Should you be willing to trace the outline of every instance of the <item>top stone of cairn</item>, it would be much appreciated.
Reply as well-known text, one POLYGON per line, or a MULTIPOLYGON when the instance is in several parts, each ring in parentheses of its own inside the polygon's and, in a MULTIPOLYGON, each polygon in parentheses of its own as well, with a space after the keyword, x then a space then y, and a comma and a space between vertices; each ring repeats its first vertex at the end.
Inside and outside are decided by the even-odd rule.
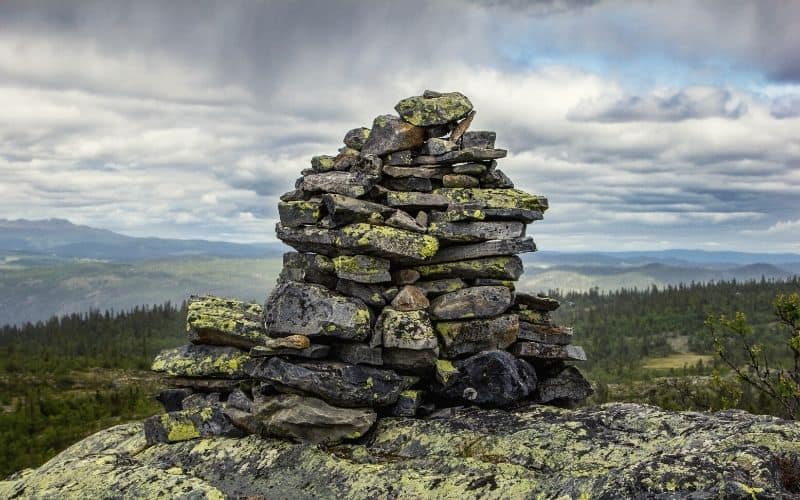
POLYGON ((420 96, 415 96, 403 99, 394 108, 404 120, 414 125, 423 127, 447 124, 463 118, 472 111, 473 105, 466 96, 458 92, 441 93, 427 90, 420 96))

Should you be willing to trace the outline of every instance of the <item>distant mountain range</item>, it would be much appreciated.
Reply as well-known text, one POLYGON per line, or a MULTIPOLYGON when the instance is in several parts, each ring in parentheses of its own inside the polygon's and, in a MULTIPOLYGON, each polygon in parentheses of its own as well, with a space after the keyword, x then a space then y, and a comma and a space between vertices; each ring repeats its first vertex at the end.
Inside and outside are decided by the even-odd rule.
MULTIPOLYGON (((54 315, 97 309, 125 309, 140 305, 184 300, 191 293, 210 293, 262 302, 274 284, 281 265, 281 254, 289 248, 279 243, 251 245, 212 241, 130 237, 109 231, 74 224, 62 219, 9 221, 0 219, 0 324, 42 320, 54 315)), ((605 290, 658 287, 679 283, 763 279, 783 280, 800 273, 800 255, 689 250, 666 250, 637 252, 597 252, 581 253, 544 251, 522 255, 526 268, 518 288, 536 291, 555 289, 563 291, 605 290)))
POLYGON ((206 256, 233 258, 261 257, 278 254, 282 251, 282 244, 243 244, 213 241, 131 237, 110 231, 72 223, 63 219, 29 220, 24 219, 14 220, 0 219, 0 252, 7 254, 26 254, 65 259, 90 259, 120 262, 206 256))

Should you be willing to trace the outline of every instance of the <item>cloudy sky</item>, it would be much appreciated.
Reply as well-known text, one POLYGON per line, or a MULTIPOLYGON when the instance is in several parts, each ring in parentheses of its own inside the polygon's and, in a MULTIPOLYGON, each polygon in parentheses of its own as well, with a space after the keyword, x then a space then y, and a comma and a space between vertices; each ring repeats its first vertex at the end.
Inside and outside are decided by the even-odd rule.
POLYGON ((692 248, 800 252, 800 2, 751 1, 660 2, 479 0, 469 1, 106 1, 57 2, 2 0, 0 12, 0 218, 63 218, 132 235, 248 241, 274 241, 277 196, 288 190, 313 154, 334 153, 347 129, 370 124, 374 116, 391 111, 398 99, 426 90, 460 90, 469 96, 478 111, 472 128, 497 130, 498 144, 511 152, 499 165, 523 189, 548 196, 552 206, 545 219, 528 229, 542 249, 559 250, 692 248))

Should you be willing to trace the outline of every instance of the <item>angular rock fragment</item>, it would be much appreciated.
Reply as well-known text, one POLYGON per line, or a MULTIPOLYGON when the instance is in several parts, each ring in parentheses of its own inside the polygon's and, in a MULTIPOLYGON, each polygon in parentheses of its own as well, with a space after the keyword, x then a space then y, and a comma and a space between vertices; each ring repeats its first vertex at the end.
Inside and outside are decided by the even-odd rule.
POLYGON ((370 333, 372 317, 369 308, 360 300, 340 295, 318 285, 293 282, 279 283, 269 297, 264 307, 264 321, 268 334, 274 336, 283 336, 298 334, 314 337, 331 337, 356 341, 368 339, 370 333))
POLYGON ((542 295, 536 295, 524 293, 520 293, 516 295, 515 301, 515 305, 522 306, 535 310, 542 311, 555 311, 560 305, 558 301, 550 297, 542 295))
POLYGON ((438 387, 439 395, 451 401, 491 407, 505 407, 529 397, 536 390, 536 374, 532 367, 523 360, 519 360, 506 351, 485 351, 454 363, 458 373, 452 375, 447 383, 438 387))
POLYGON ((343 362, 355 365, 362 364, 378 366, 383 365, 382 352, 380 348, 362 344, 341 344, 336 346, 334 353, 336 359, 343 362))
POLYGON ((385 307, 376 321, 373 337, 381 339, 381 345, 385 348, 393 348, 419 350, 430 349, 435 349, 438 345, 436 336, 429 318, 427 312, 419 310, 405 311, 398 311, 390 307, 385 307))
POLYGON ((323 255, 308 253, 288 252, 283 255, 283 267, 279 276, 279 281, 283 282, 290 281, 295 281, 319 284, 329 288, 333 287, 336 282, 335 269, 331 259, 323 255))
POLYGON ((298 392, 318 397, 333 405, 350 408, 384 406, 394 403, 403 389, 403 378, 392 371, 359 365, 352 365, 329 361, 319 361, 311 363, 293 364, 278 358, 270 358, 266 360, 251 360, 246 367, 248 375, 253 378, 269 382, 281 392, 298 392))
POLYGON ((470 148, 493 149, 495 145, 496 133, 492 131, 468 131, 462 136, 461 143, 463 148, 470 148))
POLYGON ((586 355, 582 347, 570 345, 561 345, 545 344, 534 342, 518 342, 511 347, 510 351, 518 357, 527 358, 551 360, 578 361, 586 361, 586 355))
POLYGON ((209 346, 192 344, 170 349, 162 350, 155 358, 151 366, 151 370, 165 373, 171 376, 184 377, 202 377, 235 379, 244 377, 243 365, 249 358, 247 353, 234 347, 209 346))
POLYGON ((390 216, 394 211, 392 208, 372 202, 335 194, 325 194, 322 198, 331 220, 335 227, 341 226, 357 222, 368 222, 376 220, 376 215, 382 220, 390 216))
POLYGON ((451 134, 449 138, 450 141, 458 143, 468 129, 472 122, 477 112, 473 110, 468 113, 466 117, 454 127, 451 134))
POLYGON ((518 337, 519 339, 538 343, 547 344, 562 345, 566 346, 572 341, 573 333, 572 328, 557 326, 536 324, 527 322, 520 322, 520 331, 518 337))
POLYGON ((490 257, 454 262, 445 262, 414 267, 424 279, 431 280, 456 276, 466 279, 484 278, 517 280, 523 271, 522 261, 517 255, 490 257))
POLYGON ((435 364, 435 380, 441 385, 446 387, 459 375, 459 371, 455 366, 452 361, 444 359, 438 359, 435 364))
POLYGON ((520 326, 516 315, 505 315, 492 319, 446 322, 439 322, 434 326, 442 341, 441 355, 447 358, 454 358, 487 350, 505 349, 516 341, 520 326))
POLYGON ((500 170, 496 169, 488 172, 481 178, 480 183, 483 188, 500 188, 507 189, 514 188, 514 184, 508 176, 500 170))
POLYGON ((246 303, 236 300, 211 296, 193 296, 188 299, 187 328, 190 342, 200 344, 231 346, 245 348, 261 343, 268 339, 261 320, 263 312, 261 305, 246 303))
POLYGON ((429 155, 439 155, 453 151, 458 149, 458 144, 449 140, 440 138, 429 138, 422 147, 422 154, 429 155))
POLYGON ((371 181, 364 176, 355 173, 340 171, 332 171, 330 172, 308 175, 303 178, 302 185, 303 190, 309 192, 316 192, 333 193, 355 198, 363 196, 371 189, 371 181))
POLYGON ((520 190, 512 189, 442 188, 434 191, 433 195, 439 195, 443 197, 451 204, 465 205, 472 204, 489 209, 503 209, 512 208, 533 210, 544 212, 548 206, 547 199, 541 196, 532 195, 520 190))
POLYGON ((346 146, 353 149, 360 151, 363 147, 370 133, 370 129, 364 127, 360 127, 351 130, 347 132, 345 136, 343 141, 346 146))
POLYGON ((431 263, 452 262, 478 258, 516 254, 536 251, 536 246, 534 242, 531 238, 519 238, 515 239, 490 241, 474 244, 452 246, 440 249, 435 256, 427 262, 431 263))
POLYGON ((436 320, 445 320, 492 317, 503 313, 511 306, 513 298, 508 288, 495 286, 480 286, 467 288, 439 296, 431 301, 430 310, 432 318, 436 320))
POLYGON ((369 284, 382 283, 391 281, 391 275, 389 271, 390 265, 389 261, 381 258, 363 255, 357 255, 353 256, 340 256, 332 258, 337 277, 347 280, 369 284))
POLYGON ((434 296, 459 290, 467 286, 465 282, 459 278, 445 278, 447 279, 442 279, 430 281, 419 281, 415 282, 415 286, 421 290, 427 296, 434 296))
POLYGON ((365 154, 384 155, 384 154, 413 148, 421 146, 425 140, 425 129, 391 115, 382 115, 375 118, 370 133, 361 150, 365 154))
POLYGON ((419 233, 426 233, 426 228, 418 224, 417 221, 405 212, 401 210, 397 210, 393 215, 386 220, 386 225, 389 226, 406 230, 419 233))
POLYGON ((320 220, 322 216, 321 203, 312 201, 290 201, 288 202, 280 202, 278 205, 279 216, 282 224, 289 227, 296 227, 304 225, 313 224, 320 220))
POLYGON ((156 443, 170 443, 184 441, 202 437, 220 436, 235 437, 240 437, 244 434, 230 422, 224 415, 221 407, 198 408, 168 413, 147 418, 144 422, 145 437, 148 445, 152 445, 156 443))
POLYGON ((391 303, 392 308, 398 311, 407 311, 426 310, 430 305, 430 303, 426 296, 418 287, 408 285, 403 287, 391 303))
POLYGON ((411 97, 401 100, 395 107, 395 111, 407 122, 420 127, 426 127, 446 124, 463 118, 474 108, 468 98, 459 92, 439 93, 431 93, 411 97))
POLYGON ((253 409, 253 402, 241 389, 235 389, 228 397, 226 403, 230 407, 231 407, 247 412, 251 412, 253 409))
POLYGON ((458 242, 472 242, 494 240, 507 240, 525 237, 525 226, 522 222, 510 222, 447 222, 443 223, 431 222, 428 228, 428 233, 442 240, 458 242))
POLYGON ((572 403, 581 401, 592 395, 594 391, 591 385, 584 377, 577 368, 571 366, 567 366, 556 376, 539 381, 536 393, 536 398, 539 402, 548 403, 554 402, 561 403, 572 403))

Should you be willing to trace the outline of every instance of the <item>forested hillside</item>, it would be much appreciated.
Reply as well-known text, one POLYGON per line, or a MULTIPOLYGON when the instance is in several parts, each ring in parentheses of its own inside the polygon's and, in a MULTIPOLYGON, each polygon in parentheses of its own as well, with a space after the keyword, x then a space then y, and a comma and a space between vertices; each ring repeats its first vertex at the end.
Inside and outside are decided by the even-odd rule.
MULTIPOLYGON (((148 370, 151 358, 161 349, 185 343, 185 306, 168 303, 159 306, 141 307, 125 312, 95 312, 56 317, 44 322, 0 329, 0 440, 0 477, 24 467, 35 466, 76 440, 99 429, 126 420, 137 419, 158 410, 154 398, 160 383, 148 370)), ((785 281, 760 281, 686 285, 656 289, 562 294, 562 306, 556 313, 558 321, 575 327, 575 343, 584 346, 589 360, 581 366, 599 391, 592 403, 614 400, 648 402, 676 409, 714 409, 734 405, 758 413, 776 410, 745 387, 738 401, 726 400, 714 383, 713 371, 723 368, 714 360, 711 342, 703 323, 708 315, 744 311, 759 334, 775 341, 766 343, 778 352, 781 347, 771 307, 775 295, 800 291, 800 279, 785 281)))

